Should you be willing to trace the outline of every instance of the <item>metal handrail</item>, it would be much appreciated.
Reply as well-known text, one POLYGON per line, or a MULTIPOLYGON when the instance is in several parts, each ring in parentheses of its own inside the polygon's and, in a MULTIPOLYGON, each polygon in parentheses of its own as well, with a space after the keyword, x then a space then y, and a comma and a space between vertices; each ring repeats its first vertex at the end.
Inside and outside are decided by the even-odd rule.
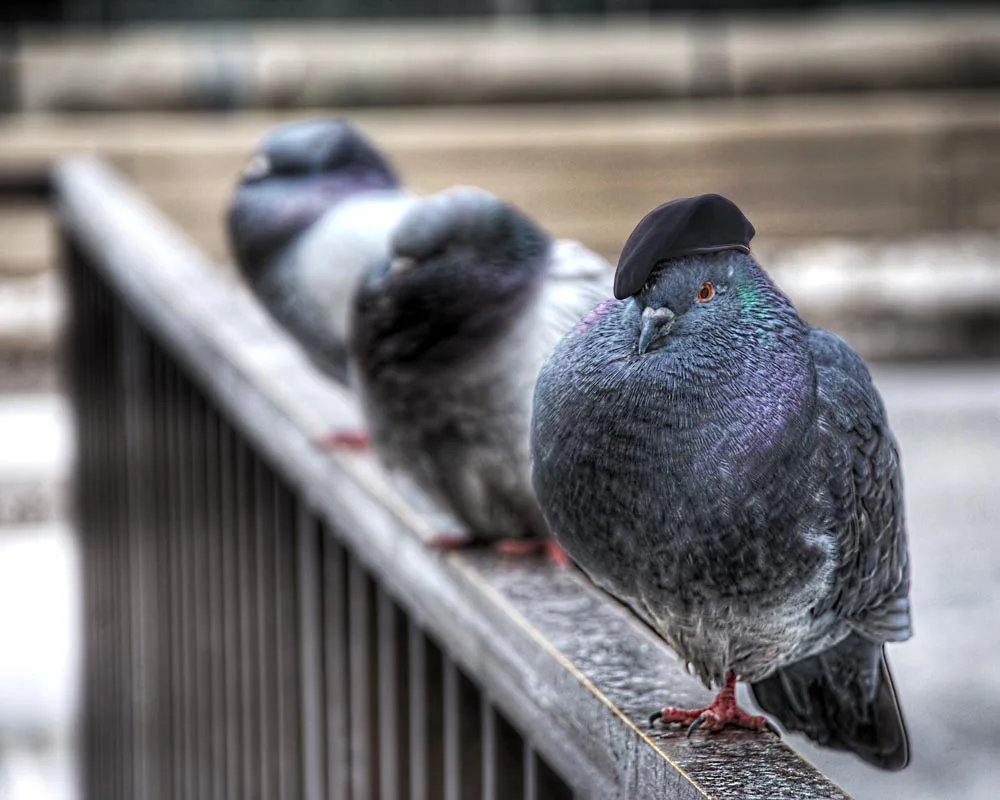
POLYGON ((317 374, 283 332, 147 202, 99 162, 81 160, 61 164, 54 176, 70 292, 69 369, 80 434, 78 496, 86 597, 85 780, 89 797, 344 797, 845 798, 844 794, 775 737, 736 732, 710 737, 650 729, 645 718, 657 706, 696 704, 708 697, 650 630, 575 571, 478 550, 443 553, 426 546, 434 527, 417 502, 399 495, 369 455, 324 453, 312 444, 321 434, 359 422, 351 394, 317 374))

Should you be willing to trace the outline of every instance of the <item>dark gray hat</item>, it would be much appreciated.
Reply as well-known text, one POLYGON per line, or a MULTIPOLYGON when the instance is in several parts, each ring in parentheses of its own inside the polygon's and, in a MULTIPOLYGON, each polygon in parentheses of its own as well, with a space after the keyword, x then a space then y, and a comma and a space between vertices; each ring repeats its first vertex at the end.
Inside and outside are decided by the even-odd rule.
POLYGON ((646 215, 638 224, 624 245, 615 276, 614 293, 618 299, 625 299, 641 289, 657 264, 674 257, 732 249, 750 253, 749 243, 755 234, 753 225, 732 201, 718 194, 706 194, 673 200, 658 207, 646 215))

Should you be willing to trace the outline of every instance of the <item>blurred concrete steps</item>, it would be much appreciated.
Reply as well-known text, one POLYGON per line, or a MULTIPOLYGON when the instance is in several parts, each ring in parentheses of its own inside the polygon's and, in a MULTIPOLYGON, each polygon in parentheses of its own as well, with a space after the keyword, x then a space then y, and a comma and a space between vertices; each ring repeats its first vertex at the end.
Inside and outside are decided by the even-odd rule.
POLYGON ((832 9, 770 16, 687 14, 537 21, 514 17, 475 21, 380 23, 343 21, 271 24, 121 26, 110 30, 24 31, 11 63, 18 96, 27 110, 122 110, 399 105, 728 96, 839 91, 992 87, 1000 83, 1000 27, 995 9, 939 6, 925 9, 832 9))
MULTIPOLYGON (((408 185, 425 194, 458 184, 482 186, 530 213, 558 237, 580 240, 609 258, 615 258, 628 231, 644 213, 667 198, 714 191, 734 198, 761 230, 755 245, 820 237, 895 238, 961 230, 996 231, 1000 223, 1000 92, 861 93, 803 98, 760 98, 741 101, 701 100, 695 102, 367 109, 350 112, 350 118, 394 160, 408 185)), ((302 110, 216 114, 26 115, 0 127, 0 169, 47 162, 66 155, 85 153, 107 157, 218 261, 228 258, 222 217, 237 175, 263 133, 275 124, 337 111, 302 110)))
POLYGON ((0 394, 0 527, 42 524, 65 518, 66 493, 72 456, 72 435, 71 418, 65 399, 53 392, 0 394))
POLYGON ((54 388, 56 369, 55 349, 62 310, 61 294, 58 280, 52 268, 56 258, 56 244, 51 211, 36 203, 5 204, 0 212, 0 241, 3 245, 0 255, 0 392, 48 390, 54 388))
POLYGON ((56 276, 51 271, 34 275, 11 277, 0 276, 0 394, 13 391, 26 391, 53 390, 57 382, 57 344, 63 304, 60 286, 56 276))

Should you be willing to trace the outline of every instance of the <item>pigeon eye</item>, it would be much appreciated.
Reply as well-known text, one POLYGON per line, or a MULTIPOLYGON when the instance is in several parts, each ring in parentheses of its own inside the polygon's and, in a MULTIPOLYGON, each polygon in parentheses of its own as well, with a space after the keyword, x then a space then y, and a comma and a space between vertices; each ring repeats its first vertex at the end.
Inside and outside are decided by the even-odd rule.
POLYGON ((697 293, 696 298, 698 302, 703 303, 710 301, 715 296, 715 290, 713 286, 710 282, 707 282, 702 284, 697 293))

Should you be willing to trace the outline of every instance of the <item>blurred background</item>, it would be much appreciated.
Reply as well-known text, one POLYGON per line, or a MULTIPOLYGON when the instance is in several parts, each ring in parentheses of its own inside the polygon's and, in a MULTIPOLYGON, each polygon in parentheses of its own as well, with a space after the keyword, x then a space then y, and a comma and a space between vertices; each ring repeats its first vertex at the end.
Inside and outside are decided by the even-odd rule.
POLYGON ((73 537, 65 496, 72 469, 72 423, 60 394, 56 351, 61 315, 53 221, 42 201, 12 200, 5 188, 30 183, 39 169, 68 154, 97 153, 111 160, 227 270, 221 213, 236 176, 263 130, 282 121, 322 114, 347 114, 395 160, 407 183, 422 193, 458 184, 480 185, 520 206, 561 237, 579 239, 612 260, 639 216, 666 199, 710 190, 737 200, 759 229, 755 250, 808 319, 843 334, 871 363, 902 447, 912 545, 916 638, 890 652, 914 741, 913 764, 903 774, 881 775, 852 759, 792 743, 859 800, 870 798, 1000 798, 1000 536, 1000 25, 1000 13, 991 3, 689 2, 626 0, 179 0, 7 0, 0 19, 0 799, 74 798, 73 742, 79 605, 73 537))

